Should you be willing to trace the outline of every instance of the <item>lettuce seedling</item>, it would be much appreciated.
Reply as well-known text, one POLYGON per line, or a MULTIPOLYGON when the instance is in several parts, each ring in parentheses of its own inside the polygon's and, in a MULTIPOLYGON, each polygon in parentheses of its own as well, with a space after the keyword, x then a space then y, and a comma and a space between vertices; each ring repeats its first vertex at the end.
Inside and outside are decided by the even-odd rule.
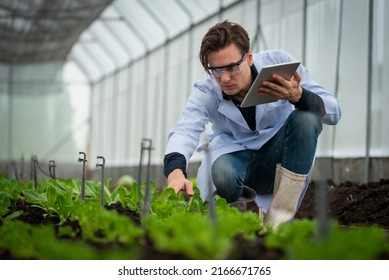
POLYGON ((315 230, 317 221, 301 220, 297 220, 287 224, 281 225, 277 230, 266 236, 265 243, 270 248, 277 248, 286 250, 286 258, 291 259, 316 260, 356 260, 361 259, 365 260, 372 259, 378 259, 381 254, 388 250, 387 245, 387 239, 385 229, 375 226, 369 226, 353 228, 345 228, 341 226, 335 221, 331 221, 329 235, 324 239, 317 236, 315 230))
POLYGON ((8 195, 10 199, 15 201, 20 198, 20 195, 24 189, 28 188, 27 187, 24 183, 14 179, 10 180, 0 177, 0 191, 5 191, 8 195))
POLYGON ((9 197, 7 193, 3 191, 0 191, 0 221, 4 215, 8 213, 8 208, 10 205, 10 201, 9 197))
POLYGON ((58 215, 61 223, 65 221, 69 216, 72 210, 73 204, 72 198, 72 194, 70 191, 66 192, 62 191, 57 188, 52 184, 48 184, 46 188, 46 193, 39 193, 32 189, 27 189, 22 192, 25 197, 26 202, 30 203, 42 209, 49 215, 58 215))

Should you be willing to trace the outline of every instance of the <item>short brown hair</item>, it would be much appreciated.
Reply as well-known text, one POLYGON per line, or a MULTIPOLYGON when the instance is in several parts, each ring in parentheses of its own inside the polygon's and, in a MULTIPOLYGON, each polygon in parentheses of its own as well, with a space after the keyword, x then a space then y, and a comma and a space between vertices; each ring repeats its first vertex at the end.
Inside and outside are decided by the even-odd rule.
POLYGON ((204 36, 202 40, 199 55, 202 66, 207 69, 209 64, 208 57, 210 52, 218 51, 230 45, 231 44, 235 44, 242 52, 242 54, 250 50, 250 39, 248 33, 241 25, 225 20, 224 22, 218 23, 209 29, 207 33, 204 36))

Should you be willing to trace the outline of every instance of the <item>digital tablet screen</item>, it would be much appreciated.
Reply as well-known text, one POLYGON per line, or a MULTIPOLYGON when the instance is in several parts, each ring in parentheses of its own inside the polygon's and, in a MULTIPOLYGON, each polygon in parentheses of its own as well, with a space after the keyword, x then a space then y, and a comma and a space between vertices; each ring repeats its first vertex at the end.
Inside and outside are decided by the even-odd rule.
POLYGON ((261 83, 266 80, 269 81, 273 81, 272 76, 273 74, 277 74, 288 80, 290 80, 300 64, 299 60, 298 61, 290 62, 272 65, 265 66, 263 67, 251 86, 246 96, 242 102, 240 106, 244 108, 244 107, 248 107, 271 102, 277 101, 278 99, 274 97, 270 96, 265 96, 259 95, 258 89, 261 83))

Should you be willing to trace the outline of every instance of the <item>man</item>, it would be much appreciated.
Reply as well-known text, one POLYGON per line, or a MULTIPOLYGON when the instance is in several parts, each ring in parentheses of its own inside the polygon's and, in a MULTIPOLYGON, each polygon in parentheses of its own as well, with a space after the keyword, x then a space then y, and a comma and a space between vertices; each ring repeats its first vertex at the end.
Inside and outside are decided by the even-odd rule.
MULTIPOLYGON (((209 121, 212 125, 212 129, 205 139, 211 168, 207 168, 208 164, 204 160, 198 171, 197 184, 203 199, 207 199, 209 194, 207 183, 211 177, 214 191, 229 202, 234 202, 242 196, 245 185, 254 190, 259 195, 274 194, 270 205, 266 211, 265 221, 274 227, 293 218, 308 184, 309 178, 315 155, 318 137, 322 130, 322 123, 334 125, 339 121, 341 114, 337 99, 314 80, 305 67, 301 65, 289 81, 277 75, 273 75, 274 82, 264 81, 258 89, 258 94, 277 97, 278 101, 241 109, 240 105, 261 68, 267 65, 296 61, 293 57, 283 50, 270 50, 254 54, 250 49, 250 41, 247 31, 238 24, 225 21, 214 25, 203 37, 199 54, 202 65, 208 74, 204 80, 195 83, 194 90, 184 109, 182 118, 170 132, 164 160, 164 172, 168 180, 168 186, 177 192, 184 191, 188 196, 193 196, 193 186, 186 176, 186 170, 189 160, 199 143, 200 136, 209 121)), ((206 144, 202 144, 197 150, 202 151, 206 144)))

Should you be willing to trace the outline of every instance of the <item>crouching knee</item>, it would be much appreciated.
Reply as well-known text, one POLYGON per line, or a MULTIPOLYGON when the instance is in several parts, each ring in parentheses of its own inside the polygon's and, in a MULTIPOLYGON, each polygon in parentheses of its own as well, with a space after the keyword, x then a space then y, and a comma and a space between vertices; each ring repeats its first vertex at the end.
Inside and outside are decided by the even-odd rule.
POLYGON ((243 184, 242 180, 237 171, 230 163, 218 159, 214 163, 212 167, 212 181, 216 188, 218 195, 230 202, 234 201, 239 198, 242 194, 243 190, 243 184))

